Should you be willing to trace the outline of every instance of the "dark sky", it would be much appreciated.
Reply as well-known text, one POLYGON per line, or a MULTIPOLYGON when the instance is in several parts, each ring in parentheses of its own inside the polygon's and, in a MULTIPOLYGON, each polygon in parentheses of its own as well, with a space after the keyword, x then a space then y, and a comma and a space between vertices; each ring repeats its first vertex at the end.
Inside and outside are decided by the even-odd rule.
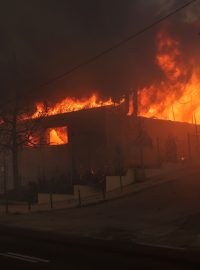
MULTIPOLYGON (((12 91, 16 75, 12 74, 17 74, 17 84, 27 92, 31 92, 35 99, 49 98, 55 100, 68 96, 82 97, 96 90, 103 96, 122 96, 129 88, 141 87, 161 76, 155 62, 155 34, 161 26, 156 27, 150 31, 93 63, 88 66, 77 71, 65 78, 46 87, 39 87, 40 83, 43 83, 107 48, 129 35, 135 32, 184 2, 183 0, 101 0, 24 0, 1 1, 0 8, 0 26, 1 40, 0 45, 1 93, 12 91)), ((184 41, 183 48, 189 54, 199 48, 198 21, 199 3, 170 19, 172 34, 184 41)))

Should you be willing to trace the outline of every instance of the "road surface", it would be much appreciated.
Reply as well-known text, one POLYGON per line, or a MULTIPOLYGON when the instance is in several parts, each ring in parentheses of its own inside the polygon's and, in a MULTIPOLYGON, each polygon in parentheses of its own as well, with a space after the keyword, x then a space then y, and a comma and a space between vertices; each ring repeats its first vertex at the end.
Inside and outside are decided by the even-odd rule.
POLYGON ((0 225, 5 225, 14 226, 47 232, 54 232, 68 236, 87 237, 98 238, 110 240, 117 239, 122 239, 130 241, 172 245, 181 246, 190 246, 199 239, 200 231, 200 169, 199 172, 187 173, 183 176, 177 176, 176 181, 164 183, 135 194, 123 198, 97 205, 81 208, 62 210, 57 210, 46 212, 26 214, 24 215, 1 215, 0 221, 0 225))
POLYGON ((176 269, 199 269, 199 264, 196 262, 185 261, 184 254, 182 258, 176 259, 176 256, 173 256, 173 259, 165 258, 158 253, 154 251, 154 254, 148 255, 140 249, 139 253, 136 248, 135 251, 127 252, 109 249, 105 250, 104 248, 96 246, 84 247, 84 245, 70 245, 70 243, 61 243, 53 241, 48 241, 40 240, 40 233, 36 239, 32 238, 24 237, 22 232, 18 235, 17 231, 15 236, 10 236, 4 232, 0 234, 0 240, 1 244, 0 251, 0 262, 1 268, 7 266, 16 268, 17 267, 25 266, 29 269, 63 269, 63 266, 68 267, 65 269, 132 269, 135 267, 138 269, 165 269, 169 270, 176 269))
MULTIPOLYGON (((128 243, 136 243, 160 246, 187 248, 194 248, 200 250, 200 172, 195 172, 191 173, 187 173, 183 176, 177 176, 176 180, 172 182, 168 182, 129 196, 116 200, 93 206, 81 208, 37 213, 22 215, 2 215, 0 219, 0 225, 5 226, 11 226, 13 231, 17 228, 34 230, 42 232, 47 235, 55 234, 67 238, 83 238, 87 237, 94 240, 102 239, 101 240, 110 242, 115 241, 116 244, 122 240, 128 243)), ((101 250, 96 251, 93 248, 88 251, 85 247, 77 245, 56 244, 50 241, 30 239, 26 233, 26 238, 7 233, 1 233, 0 229, 0 261, 12 263, 21 263, 23 256, 31 256, 30 260, 35 260, 38 262, 29 262, 24 260, 24 263, 33 263, 49 265, 50 264, 67 263, 73 270, 74 264, 85 267, 91 265, 96 269, 104 267, 107 263, 115 265, 138 264, 151 265, 163 263, 149 257, 138 256, 134 253, 130 256, 119 256, 115 254, 106 253, 101 250)))

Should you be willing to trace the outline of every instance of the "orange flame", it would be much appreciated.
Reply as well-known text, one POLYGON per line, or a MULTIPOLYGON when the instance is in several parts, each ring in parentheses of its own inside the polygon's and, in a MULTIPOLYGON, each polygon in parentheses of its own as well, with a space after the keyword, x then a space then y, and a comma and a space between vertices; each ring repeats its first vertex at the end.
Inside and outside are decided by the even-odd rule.
MULTIPOLYGON (((95 108, 104 106, 117 105, 117 106, 121 104, 126 100, 123 98, 118 102, 120 103, 116 103, 110 98, 104 101, 100 100, 96 94, 92 94, 91 97, 87 98, 78 99, 72 98, 66 98, 64 99, 60 102, 55 104, 54 106, 48 108, 47 109, 43 103, 37 103, 36 106, 36 110, 34 114, 33 113, 32 118, 37 118, 43 116, 47 116, 59 114, 76 111, 86 109, 95 108)), ((66 127, 58 127, 56 128, 52 128, 48 129, 49 131, 49 144, 52 145, 58 145, 67 144, 68 142, 68 132, 66 127)))
MULTIPOLYGON (((138 90, 138 115, 146 117, 150 117, 162 119, 189 122, 193 122, 193 119, 200 123, 200 67, 194 65, 194 60, 183 63, 184 57, 180 49, 180 43, 171 37, 165 28, 157 34, 157 49, 156 62, 163 74, 163 79, 157 82, 138 90)), ((53 115, 104 106, 115 105, 120 105, 126 100, 122 99, 116 104, 110 97, 106 100, 100 100, 96 94, 93 94, 88 98, 77 99, 73 98, 66 98, 52 106, 46 111, 43 103, 36 104, 36 111, 32 117, 35 118, 45 113, 47 115, 53 115)), ((127 114, 129 116, 133 114, 134 110, 133 96, 130 96, 129 103, 129 110, 127 114)))
POLYGON ((147 117, 152 117, 162 119, 189 122, 193 122, 194 114, 200 122, 200 70, 198 67, 194 66, 192 62, 187 63, 187 65, 182 62, 183 57, 181 53, 179 42, 175 40, 165 31, 160 31, 157 36, 157 51, 156 62, 161 69, 165 78, 158 83, 156 83, 139 90, 139 115, 147 117))
POLYGON ((76 111, 80 110, 87 109, 95 108, 105 106, 115 105, 119 105, 124 102, 124 99, 122 98, 119 103, 115 104, 112 98, 108 98, 108 99, 104 101, 100 100, 96 94, 92 94, 91 97, 87 98, 78 99, 72 98, 66 98, 62 100, 63 101, 57 103, 53 106, 47 109, 47 112, 43 103, 37 103, 36 106, 36 111, 33 115, 32 117, 35 118, 39 117, 41 115, 46 112, 47 115, 54 115, 59 114, 76 111))
POLYGON ((55 128, 49 129, 49 144, 52 145, 58 145, 67 144, 68 142, 68 137, 67 128, 65 127, 59 127, 55 128))

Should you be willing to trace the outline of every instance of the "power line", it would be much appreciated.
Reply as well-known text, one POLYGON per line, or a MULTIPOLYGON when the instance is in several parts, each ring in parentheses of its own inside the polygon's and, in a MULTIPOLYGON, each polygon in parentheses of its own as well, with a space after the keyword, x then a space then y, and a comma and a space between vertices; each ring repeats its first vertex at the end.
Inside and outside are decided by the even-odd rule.
POLYGON ((99 58, 107 54, 123 45, 127 43, 133 39, 149 30, 155 26, 166 20, 170 17, 174 15, 192 4, 195 2, 199 1, 197 0, 192 0, 188 2, 172 11, 166 15, 157 20, 149 25, 143 28, 137 32, 120 41, 111 47, 108 48, 99 53, 92 57, 73 67, 67 71, 49 80, 42 84, 40 84, 40 87, 46 86, 52 83, 65 77, 75 71, 91 63, 96 61, 99 58))

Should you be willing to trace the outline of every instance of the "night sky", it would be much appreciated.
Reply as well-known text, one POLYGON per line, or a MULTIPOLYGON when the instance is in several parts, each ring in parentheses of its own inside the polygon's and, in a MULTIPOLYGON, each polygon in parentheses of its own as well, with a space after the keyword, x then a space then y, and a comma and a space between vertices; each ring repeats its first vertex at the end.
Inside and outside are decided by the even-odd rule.
MULTIPOLYGON (((17 77, 18 87, 38 100, 46 98, 55 101, 67 96, 83 97, 96 90, 104 97, 110 96, 117 97, 121 96, 131 88, 140 87, 157 79, 162 76, 155 62, 155 36, 161 25, 158 26, 111 53, 99 59, 94 63, 73 73, 65 78, 45 87, 40 87, 39 85, 68 70, 85 60, 107 48, 124 38, 151 23, 157 18, 164 15, 175 7, 183 4, 184 0, 126 0, 122 1, 110 0, 51 0, 45 1, 22 0, 10 1, 1 1, 0 8, 0 28, 1 38, 0 47, 1 93, 5 94, 13 89, 13 78, 17 77)), ((199 22, 200 2, 169 19, 170 29, 173 36, 179 39, 186 58, 192 54, 198 60, 200 40, 198 33, 200 31, 199 22)))

